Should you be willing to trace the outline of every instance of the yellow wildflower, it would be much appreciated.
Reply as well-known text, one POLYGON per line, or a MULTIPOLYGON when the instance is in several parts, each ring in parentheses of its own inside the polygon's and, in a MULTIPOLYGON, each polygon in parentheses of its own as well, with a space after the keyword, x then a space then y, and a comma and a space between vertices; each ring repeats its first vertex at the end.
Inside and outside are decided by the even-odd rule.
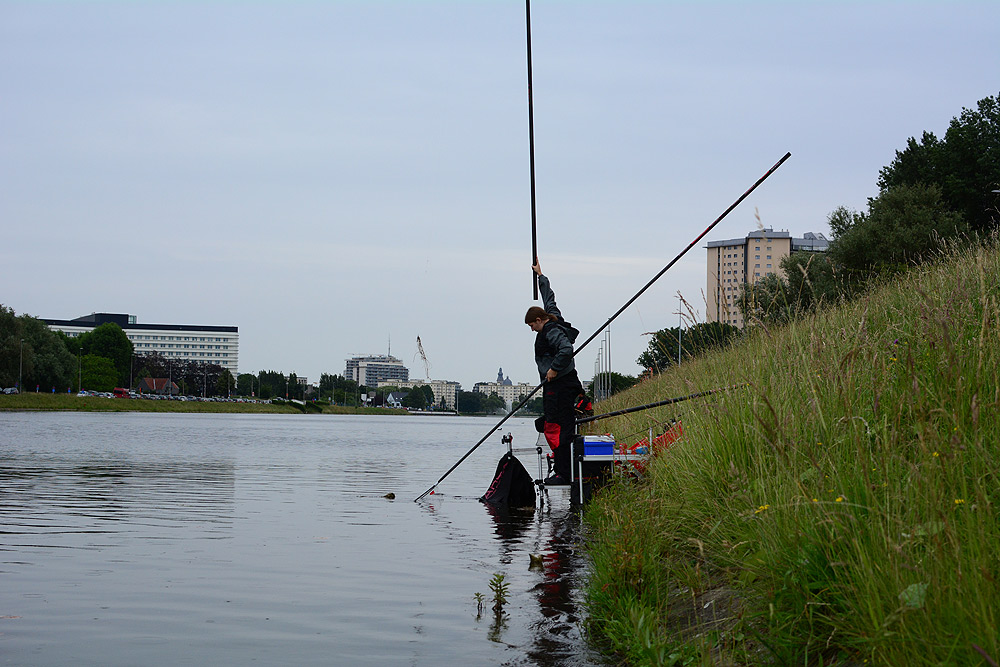
POLYGON ((766 505, 759 506, 757 510, 753 513, 758 514, 768 509, 769 509, 769 504, 764 504, 766 505))
POLYGON ((835 500, 835 502, 842 502, 844 501, 844 497, 842 496, 838 496, 835 500))

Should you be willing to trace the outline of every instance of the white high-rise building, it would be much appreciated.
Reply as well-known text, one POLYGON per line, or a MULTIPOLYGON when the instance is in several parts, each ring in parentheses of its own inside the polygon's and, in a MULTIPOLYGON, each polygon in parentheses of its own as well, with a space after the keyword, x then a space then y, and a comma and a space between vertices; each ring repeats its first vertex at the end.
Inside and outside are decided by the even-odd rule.
POLYGON ((407 381, 409 377, 409 371, 400 360, 390 355, 374 355, 370 356, 356 356, 346 360, 345 378, 352 380, 361 385, 371 388, 376 388, 381 381, 407 381))

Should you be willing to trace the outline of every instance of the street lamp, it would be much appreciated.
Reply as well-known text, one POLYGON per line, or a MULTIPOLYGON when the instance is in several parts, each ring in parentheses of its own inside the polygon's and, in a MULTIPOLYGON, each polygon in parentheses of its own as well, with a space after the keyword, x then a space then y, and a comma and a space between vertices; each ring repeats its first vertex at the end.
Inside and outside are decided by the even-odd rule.
POLYGON ((22 382, 23 356, 23 337, 20 340, 20 346, 19 369, 18 390, 19 394, 23 389, 22 382))

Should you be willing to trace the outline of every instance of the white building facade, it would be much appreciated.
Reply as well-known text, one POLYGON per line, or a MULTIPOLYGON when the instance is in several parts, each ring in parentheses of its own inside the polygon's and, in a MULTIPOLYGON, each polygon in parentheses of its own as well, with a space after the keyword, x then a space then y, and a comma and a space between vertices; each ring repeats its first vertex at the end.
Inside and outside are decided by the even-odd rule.
POLYGON ((64 332, 67 336, 75 337, 92 330, 103 324, 112 323, 119 325, 132 343, 136 354, 159 353, 168 359, 212 363, 230 371, 234 376, 238 375, 239 335, 237 326, 184 325, 176 324, 150 324, 138 323, 135 315, 113 313, 94 313, 71 320, 43 319, 50 329, 64 332))

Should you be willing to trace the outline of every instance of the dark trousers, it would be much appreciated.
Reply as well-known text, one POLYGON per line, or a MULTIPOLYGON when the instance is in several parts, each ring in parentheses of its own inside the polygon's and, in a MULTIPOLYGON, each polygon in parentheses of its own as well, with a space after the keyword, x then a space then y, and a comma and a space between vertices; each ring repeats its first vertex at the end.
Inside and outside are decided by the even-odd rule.
POLYGON ((554 472, 565 479, 569 479, 572 464, 570 454, 571 443, 575 435, 575 400, 584 391, 575 369, 566 374, 546 383, 543 389, 543 408, 545 425, 544 430, 546 439, 553 452, 554 464, 554 472))

